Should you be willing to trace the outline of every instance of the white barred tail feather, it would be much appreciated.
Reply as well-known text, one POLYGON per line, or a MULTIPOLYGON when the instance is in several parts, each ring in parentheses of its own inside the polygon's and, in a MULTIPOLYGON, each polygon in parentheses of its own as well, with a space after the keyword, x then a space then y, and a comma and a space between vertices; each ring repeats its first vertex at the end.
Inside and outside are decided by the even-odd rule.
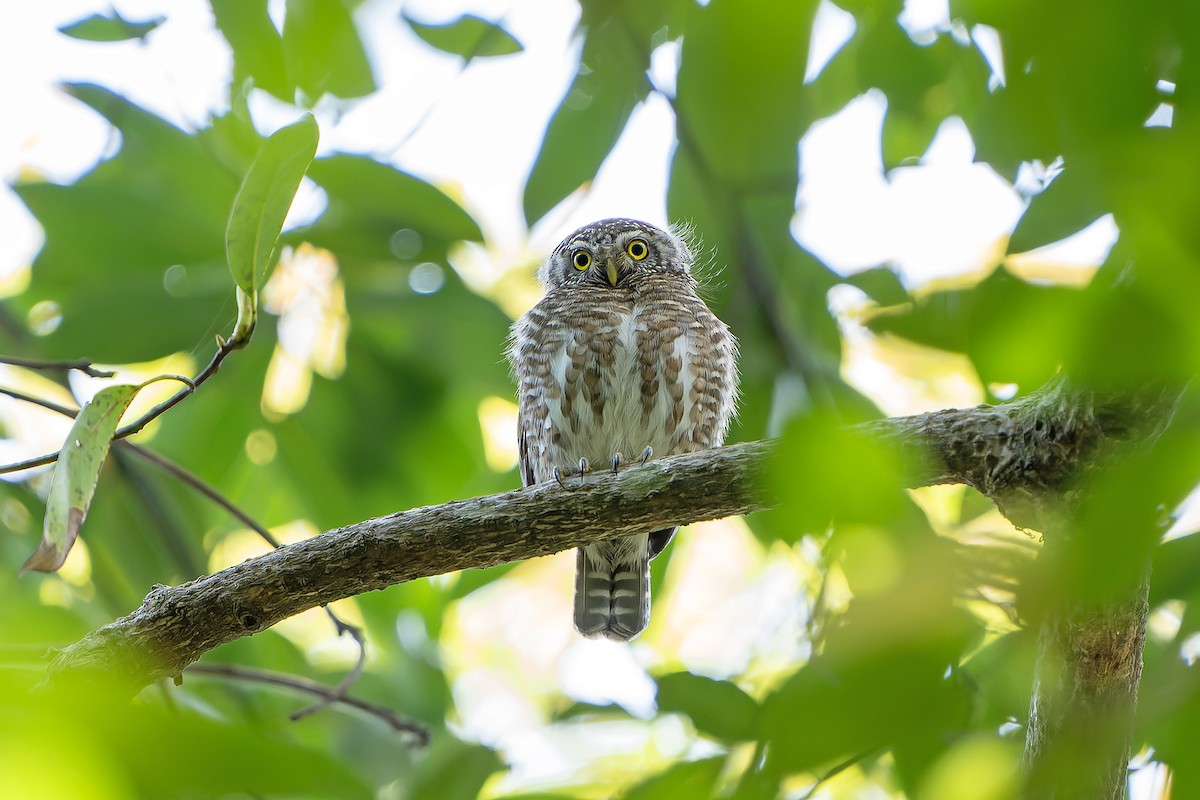
POLYGON ((649 551, 646 534, 620 539, 618 547, 610 547, 612 541, 580 548, 577 552, 574 622, 578 632, 590 638, 601 637, 625 642, 642 632, 648 623, 650 610, 650 592, 649 551))

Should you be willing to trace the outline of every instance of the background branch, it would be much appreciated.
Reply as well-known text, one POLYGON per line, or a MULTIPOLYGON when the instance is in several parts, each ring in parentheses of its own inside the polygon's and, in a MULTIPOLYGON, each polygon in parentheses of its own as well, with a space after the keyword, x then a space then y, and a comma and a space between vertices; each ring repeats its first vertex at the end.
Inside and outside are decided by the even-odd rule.
POLYGON ((415 746, 423 747, 429 743, 429 733, 426 727, 403 717, 390 709, 329 688, 317 682, 303 677, 229 664, 214 663, 192 665, 188 670, 188 675, 203 675, 277 686, 320 698, 319 702, 293 714, 293 720, 300 718, 301 712, 326 705, 334 704, 356 709, 380 720, 397 733, 409 737, 415 746))

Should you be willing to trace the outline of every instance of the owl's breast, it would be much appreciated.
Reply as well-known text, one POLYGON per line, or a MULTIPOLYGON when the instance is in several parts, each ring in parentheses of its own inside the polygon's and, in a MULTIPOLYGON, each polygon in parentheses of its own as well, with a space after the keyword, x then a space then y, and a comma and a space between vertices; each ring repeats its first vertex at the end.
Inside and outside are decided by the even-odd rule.
POLYGON ((659 294, 651 299, 606 296, 603 302, 574 295, 549 297, 516 323, 510 355, 519 381, 520 429, 524 477, 528 481, 548 480, 554 467, 569 469, 583 457, 595 466, 605 465, 616 452, 635 460, 649 447, 658 456, 702 449, 722 443, 736 394, 735 343, 727 329, 697 297, 659 294))
POLYGON ((578 321, 551 359, 551 379, 559 390, 561 402, 550 410, 551 423, 561 436, 560 459, 567 465, 583 457, 594 463, 606 463, 615 452, 634 459, 648 447, 661 456, 677 451, 687 422, 695 370, 689 340, 688 316, 660 305, 653 308, 633 306, 589 315, 587 320, 578 321))

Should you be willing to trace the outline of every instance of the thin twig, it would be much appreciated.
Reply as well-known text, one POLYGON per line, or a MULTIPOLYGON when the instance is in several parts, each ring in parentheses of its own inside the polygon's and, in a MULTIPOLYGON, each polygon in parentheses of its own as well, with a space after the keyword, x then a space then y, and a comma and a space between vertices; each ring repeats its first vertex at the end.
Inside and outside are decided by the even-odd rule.
POLYGON ((325 612, 334 623, 339 635, 343 633, 349 634, 358 645, 358 656, 354 666, 328 694, 313 704, 307 707, 292 713, 289 718, 295 721, 312 714, 341 699, 348 697, 347 693, 361 676, 365 667, 367 653, 365 640, 361 629, 342 620, 327 606, 321 606, 325 612))
MULTIPOLYGON (((123 439, 142 430, 149 423, 182 401, 216 373, 224 359, 238 348, 218 337, 219 348, 208 365, 191 381, 169 398, 151 409, 135 421, 118 429, 114 435, 114 441, 123 439)), ((56 451, 19 462, 0 466, 0 474, 6 474, 52 463, 58 459, 60 453, 56 451)))
POLYGON ((79 409, 74 409, 60 405, 47 399, 29 395, 20 391, 4 387, 0 387, 0 394, 8 396, 21 401, 36 405, 66 416, 74 418, 79 413, 79 409))
POLYGON ((192 665, 187 669, 187 673, 241 680, 279 686, 322 698, 322 704, 338 704, 359 710, 382 721, 396 733, 410 737, 416 746, 426 746, 429 741, 429 732, 426 727, 414 721, 402 717, 391 709, 348 695, 340 695, 322 684, 307 678, 229 664, 206 663, 192 665))
POLYGON ((269 531, 258 523, 247 513, 227 498, 216 489, 180 465, 145 447, 131 443, 120 443, 125 447, 142 458, 149 461, 206 497, 252 530, 274 548, 278 548, 281 544, 269 531))
POLYGON ((115 375, 115 371, 103 370, 95 367, 90 360, 82 359, 63 361, 45 361, 0 355, 0 363, 35 370, 47 370, 79 371, 93 378, 109 378, 115 375))
POLYGON ((817 778, 815 782, 806 793, 802 795, 796 800, 811 800, 822 785, 846 770, 881 750, 881 748, 873 748, 857 754, 836 765, 817 778))

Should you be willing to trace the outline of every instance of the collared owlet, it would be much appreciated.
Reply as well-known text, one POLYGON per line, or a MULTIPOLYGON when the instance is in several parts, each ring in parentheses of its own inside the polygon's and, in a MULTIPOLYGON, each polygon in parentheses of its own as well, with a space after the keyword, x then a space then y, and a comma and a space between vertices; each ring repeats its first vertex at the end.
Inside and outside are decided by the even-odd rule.
MULTIPOLYGON (((582 227, 559 244, 538 272, 547 295, 513 325, 509 354, 518 382, 519 409, 518 426, 520 471, 524 486, 585 472, 589 465, 615 470, 622 463, 721 446, 734 408, 737 394, 736 341, 725 324, 715 316, 697 294, 697 282, 690 272, 694 257, 682 239, 648 224, 630 219, 607 219, 582 227)), ((577 550, 574 625, 584 636, 628 641, 646 628, 650 611, 649 563, 671 540, 673 528, 604 540, 577 550)))

